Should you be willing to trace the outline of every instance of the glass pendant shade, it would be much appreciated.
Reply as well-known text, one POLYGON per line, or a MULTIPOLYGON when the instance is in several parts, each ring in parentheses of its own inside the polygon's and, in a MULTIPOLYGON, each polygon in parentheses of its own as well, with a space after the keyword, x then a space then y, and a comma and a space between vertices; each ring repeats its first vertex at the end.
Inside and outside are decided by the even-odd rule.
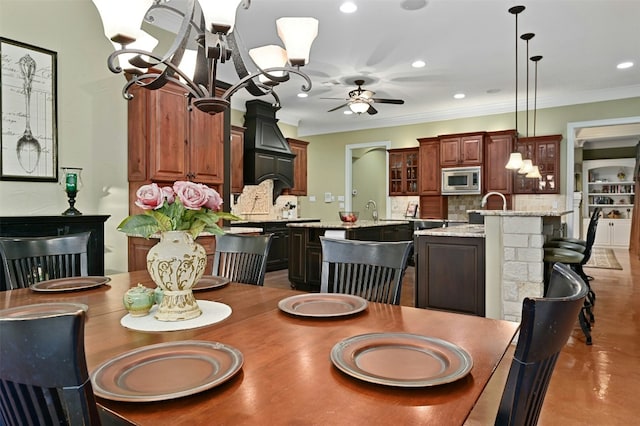
POLYGON ((302 18, 284 17, 276 20, 277 32, 284 44, 290 64, 294 66, 301 66, 307 64, 309 59, 311 45, 318 33, 318 20, 314 18, 302 18))
POLYGON ((508 162, 505 166, 505 168, 513 170, 519 170, 521 167, 522 169, 523 161, 521 153, 511 153, 508 162))
POLYGON ((526 160, 523 160, 523 164, 521 168, 518 171, 519 174, 525 174, 530 173, 533 169, 533 167, 532 160, 528 159, 524 159, 526 160))
MULTIPOLYGON (((282 47, 275 45, 268 45, 252 49, 249 50, 250 57, 261 70, 277 67, 285 67, 287 63, 287 52, 282 47)), ((259 75, 259 81, 265 84, 278 84, 264 75, 259 75)), ((286 73, 283 71, 274 71, 274 72, 269 73, 275 77, 283 77, 286 73)))
POLYGON ((349 103, 349 108, 355 113, 360 114, 366 112, 369 108, 370 107, 369 103, 363 101, 357 100, 349 103))
POLYGON ((233 31, 235 24, 237 8, 242 0, 198 0, 205 20, 206 28, 214 33, 219 32, 227 34, 233 31))
POLYGON ((526 174, 525 178, 536 178, 541 179, 541 175, 539 171, 539 167, 537 166, 532 166, 532 170, 526 174))
MULTIPOLYGON (((158 40, 142 30, 139 30, 135 41, 127 45, 127 49, 137 49, 152 52, 158 43, 158 40)), ((119 55, 120 66, 126 71, 133 73, 140 73, 145 71, 147 69, 142 69, 135 66, 128 61, 138 54, 130 53, 119 55)), ((120 49, 120 43, 112 41, 115 50, 120 49)), ((149 57, 145 55, 141 55, 144 60, 148 61, 149 57)))
POLYGON ((101 18, 105 35, 109 39, 121 43, 128 43, 135 40, 139 33, 144 16, 152 4, 154 0, 138 0, 134 1, 128 0, 92 0, 98 11, 101 18))

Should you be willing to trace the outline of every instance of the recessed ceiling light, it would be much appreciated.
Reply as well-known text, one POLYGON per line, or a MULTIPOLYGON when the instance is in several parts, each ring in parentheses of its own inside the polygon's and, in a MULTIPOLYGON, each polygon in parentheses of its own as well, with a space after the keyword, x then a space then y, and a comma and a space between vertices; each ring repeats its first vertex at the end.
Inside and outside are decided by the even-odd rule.
POLYGON ((453 97, 456 99, 461 99, 465 98, 466 95, 463 93, 457 93, 456 95, 455 93, 453 97))
POLYGON ((632 62, 621 62, 623 63, 619 63, 617 66, 618 69, 626 69, 631 67, 635 64, 632 62))
POLYGON ((302 98, 306 98, 308 97, 308 93, 302 92, 297 94, 297 97, 302 98))
POLYGON ((415 60, 411 65, 412 67, 417 68, 421 68, 426 66, 426 64, 424 61, 420 60, 415 60))
POLYGON ((357 10, 357 6, 355 3, 351 2, 344 2, 340 7, 340 11, 344 13, 353 13, 357 10))

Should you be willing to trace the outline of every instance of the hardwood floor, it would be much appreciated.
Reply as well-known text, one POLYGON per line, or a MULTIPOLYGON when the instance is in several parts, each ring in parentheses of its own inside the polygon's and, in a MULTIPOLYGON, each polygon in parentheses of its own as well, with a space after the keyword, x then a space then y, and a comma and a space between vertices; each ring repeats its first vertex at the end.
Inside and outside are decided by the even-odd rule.
MULTIPOLYGON (((635 424, 640 410, 636 404, 640 390, 640 287, 635 287, 634 282, 640 283, 640 260, 630 257, 628 251, 619 249, 614 252, 624 270, 585 268, 586 273, 594 277, 591 285, 597 295, 595 310, 596 321, 592 329, 593 345, 587 346, 577 322, 573 333, 558 359, 546 397, 538 426, 565 425, 622 425, 635 424)), ((493 424, 513 352, 513 346, 507 352, 465 425, 476 426, 493 424)), ((409 266, 403 284, 402 305, 413 306, 414 269, 409 266)), ((289 288, 286 270, 267 273, 264 286, 289 288)))

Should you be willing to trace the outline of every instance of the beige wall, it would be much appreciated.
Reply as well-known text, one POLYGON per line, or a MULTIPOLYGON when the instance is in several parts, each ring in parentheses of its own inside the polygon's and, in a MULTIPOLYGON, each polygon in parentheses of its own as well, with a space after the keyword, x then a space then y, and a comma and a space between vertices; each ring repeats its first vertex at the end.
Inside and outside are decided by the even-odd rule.
MULTIPOLYGON (((126 239, 115 227, 127 214, 127 103, 120 97, 124 77, 110 73, 106 66, 106 58, 113 48, 105 38, 97 12, 91 0, 0 0, 0 36, 41 47, 58 52, 58 145, 59 165, 83 167, 84 188, 80 191, 76 207, 85 214, 104 214, 112 216, 105 225, 106 251, 105 261, 107 272, 127 270, 126 239)), ((513 114, 490 116, 308 137, 300 137, 310 142, 308 171, 309 193, 318 199, 311 204, 305 196, 300 198, 302 215, 334 220, 338 209, 337 203, 324 203, 321 198, 325 191, 344 196, 344 165, 345 145, 390 140, 394 148, 417 146, 416 138, 451 133, 513 128, 513 114)), ((57 215, 67 208, 65 195, 56 183, 45 183, 0 181, 0 215, 57 215)), ((634 116, 640 108, 640 98, 629 99, 538 111, 538 134, 565 132, 567 122, 634 116)), ((297 127, 280 123, 285 137, 297 137, 297 127)), ((243 125, 242 113, 233 112, 232 123, 243 125)))

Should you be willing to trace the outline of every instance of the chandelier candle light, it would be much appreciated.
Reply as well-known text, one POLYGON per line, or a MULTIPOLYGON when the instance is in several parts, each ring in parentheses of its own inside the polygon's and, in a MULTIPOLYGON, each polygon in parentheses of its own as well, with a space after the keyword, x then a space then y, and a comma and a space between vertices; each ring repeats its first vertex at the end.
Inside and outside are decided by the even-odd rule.
POLYGON ((298 69, 308 63, 311 45, 318 32, 318 20, 307 17, 299 18, 283 17, 276 20, 277 32, 286 47, 273 46, 251 49, 250 55, 258 70, 251 74, 244 63, 238 41, 234 33, 236 13, 241 3, 244 9, 249 9, 250 0, 185 0, 185 10, 178 10, 168 0, 92 0, 99 12, 106 37, 120 47, 108 57, 108 68, 115 73, 123 72, 123 64, 128 64, 127 70, 132 76, 123 87, 123 97, 131 99, 130 89, 135 86, 152 90, 161 88, 170 81, 184 88, 194 106, 200 110, 212 114, 226 111, 230 105, 230 97, 243 87, 254 96, 272 95, 275 99, 275 107, 280 108, 280 101, 273 87, 289 80, 291 74, 297 74, 305 80, 301 90, 308 92, 311 88, 311 79, 298 69), (148 51, 136 42, 149 37, 141 28, 143 18, 152 16, 154 11, 168 12, 181 17, 182 21, 173 44, 165 54, 161 56, 148 51), (222 63, 233 61, 239 80, 220 96, 216 95, 218 63, 222 63), (197 43, 197 53, 194 75, 189 75, 179 67, 190 41, 197 43), (116 65, 118 57, 120 64, 116 65))

